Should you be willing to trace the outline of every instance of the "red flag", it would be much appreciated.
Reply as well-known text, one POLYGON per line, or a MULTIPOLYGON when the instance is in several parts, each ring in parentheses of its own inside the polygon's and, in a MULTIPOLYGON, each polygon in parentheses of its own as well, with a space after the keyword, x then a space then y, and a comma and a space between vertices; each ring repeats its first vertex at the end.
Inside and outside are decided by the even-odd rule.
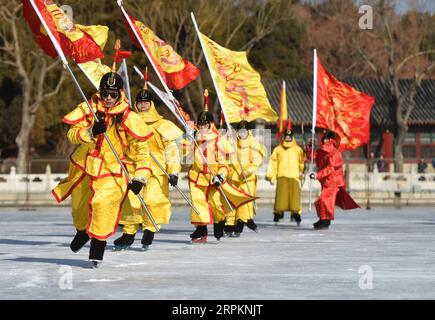
POLYGON ((370 113, 374 103, 374 97, 358 91, 352 87, 344 83, 339 81, 322 66, 319 59, 317 59, 317 101, 316 126, 334 131, 340 136, 340 150, 352 150, 368 142, 370 137, 370 113))
MULTIPOLYGON (((64 54, 78 63, 88 62, 105 56, 102 51, 107 41, 108 35, 108 28, 105 26, 84 26, 72 23, 69 19, 57 5, 49 1, 46 6, 42 0, 33 0, 50 30, 61 47, 64 54)), ((35 39, 38 44, 45 53, 53 58, 57 57, 57 53, 29 0, 21 0, 23 4, 23 14, 31 29, 35 39)))
POLYGON ((115 52, 115 56, 114 60, 116 63, 120 63, 123 59, 125 59, 129 58, 132 54, 132 52, 130 51, 123 51, 116 49, 115 52))
MULTIPOLYGON (((141 22, 136 20, 130 16, 130 18, 140 38, 142 43, 151 57, 159 72, 165 82, 170 89, 178 90, 184 87, 197 78, 200 73, 200 70, 190 62, 177 54, 170 45, 155 35, 153 31, 141 22)), ((127 21, 124 19, 128 32, 133 42, 140 48, 141 47, 136 38, 127 21)))
POLYGON ((292 128, 292 124, 290 119, 288 115, 287 105, 286 92, 286 85, 284 80, 283 82, 280 95, 280 100, 279 115, 277 129, 278 127, 277 134, 277 138, 280 140, 284 131, 287 129, 291 129, 292 128))

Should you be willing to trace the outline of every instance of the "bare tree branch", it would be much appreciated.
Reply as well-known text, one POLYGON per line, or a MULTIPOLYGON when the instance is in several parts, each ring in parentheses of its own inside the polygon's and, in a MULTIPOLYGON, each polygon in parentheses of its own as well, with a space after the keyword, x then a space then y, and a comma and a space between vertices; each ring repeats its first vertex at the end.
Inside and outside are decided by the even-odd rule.
POLYGON ((402 60, 396 68, 396 72, 399 72, 404 65, 410 60, 419 56, 425 55, 433 53, 435 53, 435 50, 427 50, 429 51, 424 51, 418 52, 408 56, 402 60))

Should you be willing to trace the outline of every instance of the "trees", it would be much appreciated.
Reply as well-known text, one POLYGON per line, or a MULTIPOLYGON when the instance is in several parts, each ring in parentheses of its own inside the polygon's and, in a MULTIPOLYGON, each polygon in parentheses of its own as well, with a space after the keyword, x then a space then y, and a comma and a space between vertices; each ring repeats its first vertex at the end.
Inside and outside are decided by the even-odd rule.
POLYGON ((190 12, 194 12, 201 31, 220 44, 233 50, 246 50, 252 63, 260 72, 273 77, 285 76, 289 77, 302 73, 298 59, 298 48, 302 39, 302 29, 296 26, 291 7, 292 2, 287 0, 272 0, 268 1, 252 0, 229 1, 225 0, 212 1, 206 0, 191 0, 175 1, 156 0, 147 2, 128 1, 124 3, 127 11, 151 27, 157 35, 172 45, 179 54, 201 68, 201 75, 190 85, 183 90, 186 102, 190 114, 194 119, 202 108, 202 91, 208 87, 212 94, 211 101, 216 101, 211 108, 212 112, 218 112, 218 103, 207 67, 190 16, 190 12), (281 55, 278 64, 273 56, 273 50, 278 48, 281 55), (292 55, 286 55, 286 50, 292 51, 292 55), (195 102, 201 107, 194 107, 195 102))
POLYGON ((21 12, 21 3, 17 1, 8 1, 2 0, 0 12, 1 25, 0 34, 1 39, 2 63, 12 69, 21 85, 21 122, 19 132, 15 139, 18 148, 17 165, 17 173, 23 173, 27 172, 27 165, 30 147, 30 138, 38 110, 40 109, 44 101, 58 94, 64 80, 65 75, 61 69, 59 61, 54 61, 46 57, 39 48, 35 48, 31 33, 24 27, 24 23, 21 12))
MULTIPOLYGON (((394 125, 391 131, 394 136, 394 153, 395 169, 398 173, 403 171, 403 153, 402 148, 408 127, 407 123, 411 114, 415 107, 414 97, 419 86, 424 78, 434 74, 435 68, 435 32, 433 28, 435 17, 427 13, 430 9, 428 2, 418 2, 419 7, 411 0, 406 1, 409 10, 402 16, 398 15, 396 6, 400 2, 393 0, 365 1, 372 6, 374 15, 373 19, 374 25, 372 30, 363 30, 359 29, 358 21, 359 17, 358 10, 353 1, 349 0, 344 1, 332 0, 316 6, 299 6, 298 10, 304 14, 310 23, 308 30, 307 54, 311 54, 310 49, 317 46, 320 57, 339 78, 366 77, 375 77, 381 80, 388 89, 388 94, 390 98, 390 118, 394 120, 394 125), (399 86, 399 79, 411 79, 404 92, 399 86)), ((402 5, 406 2, 401 0, 402 5)))
POLYGON ((414 97, 424 77, 428 76, 435 67, 434 55, 435 51, 434 42, 430 43, 430 37, 433 37, 433 27, 434 19, 426 13, 420 13, 416 11, 410 11, 401 18, 394 11, 395 0, 382 0, 374 4, 375 20, 374 30, 361 35, 361 38, 365 37, 365 43, 361 44, 362 40, 358 40, 357 44, 360 55, 375 74, 387 86, 390 97, 390 106, 391 116, 394 121, 393 133, 394 137, 394 160, 396 172, 403 172, 403 145, 408 128, 407 123, 412 112, 416 107, 414 97), (412 78, 403 93, 399 85, 400 77, 412 78), (373 53, 371 48, 374 42, 382 49, 377 53, 373 53))

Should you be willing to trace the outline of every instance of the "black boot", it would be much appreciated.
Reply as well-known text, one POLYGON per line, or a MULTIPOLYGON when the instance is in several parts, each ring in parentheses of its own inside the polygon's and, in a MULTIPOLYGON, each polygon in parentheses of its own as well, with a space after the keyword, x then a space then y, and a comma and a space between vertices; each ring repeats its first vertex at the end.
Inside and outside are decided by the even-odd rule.
POLYGON ((123 233, 123 235, 114 241, 114 251, 118 251, 127 249, 133 244, 135 236, 135 234, 131 235, 129 234, 123 233))
POLYGON ((89 259, 92 263, 92 268, 97 268, 102 261, 103 259, 105 248, 107 243, 106 241, 102 241, 92 237, 91 241, 91 245, 89 255, 89 259))
POLYGON ((155 233, 147 229, 146 228, 143 232, 143 236, 141 241, 142 245, 142 249, 145 251, 149 249, 149 247, 152 243, 154 238, 154 235, 155 233))
POLYGON ((246 223, 246 225, 247 227, 255 232, 258 232, 258 228, 253 219, 249 219, 246 223))
POLYGON ((235 230, 236 226, 232 225, 225 225, 224 230, 225 236, 228 237, 233 237, 234 235, 235 230))
POLYGON ((237 222, 236 226, 235 227, 235 232, 234 237, 240 237, 241 233, 243 232, 244 226, 245 224, 243 220, 238 219, 237 222))
POLYGON ((224 221, 222 221, 218 223, 214 223, 214 237, 218 240, 223 236, 224 226, 224 221))
POLYGON ((77 252, 90 240, 90 238, 86 232, 87 231, 78 231, 77 229, 77 232, 75 236, 70 245, 70 249, 74 252, 76 253, 77 252))
POLYGON ((276 222, 280 222, 278 221, 284 217, 284 212, 274 212, 273 215, 274 213, 274 217, 273 221, 276 222))
POLYGON ((300 226, 301 220, 301 215, 299 214, 294 214, 293 216, 294 220, 297 224, 297 226, 300 226))
POLYGON ((313 224, 314 228, 314 229, 319 230, 324 229, 328 229, 330 223, 329 220, 325 220, 319 219, 319 221, 317 221, 317 222, 313 224))
POLYGON ((207 238, 208 232, 206 224, 205 226, 197 226, 195 230, 190 236, 191 240, 192 238, 192 243, 205 243, 207 242, 207 238))

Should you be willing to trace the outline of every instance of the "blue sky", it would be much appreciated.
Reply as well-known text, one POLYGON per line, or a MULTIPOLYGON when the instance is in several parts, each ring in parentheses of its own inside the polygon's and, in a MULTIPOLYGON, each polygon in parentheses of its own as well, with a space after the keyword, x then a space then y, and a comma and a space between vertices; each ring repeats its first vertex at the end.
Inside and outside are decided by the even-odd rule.
MULTIPOLYGON (((435 0, 396 0, 396 9, 397 13, 401 15, 407 12, 412 6, 416 7, 418 11, 426 11, 435 14, 435 0), (409 5, 411 2, 411 6, 409 5)), ((307 3, 315 4, 322 3, 329 0, 301 0, 302 2, 307 3)), ((357 5, 361 5, 368 4, 373 1, 355 0, 354 1, 357 5)))

